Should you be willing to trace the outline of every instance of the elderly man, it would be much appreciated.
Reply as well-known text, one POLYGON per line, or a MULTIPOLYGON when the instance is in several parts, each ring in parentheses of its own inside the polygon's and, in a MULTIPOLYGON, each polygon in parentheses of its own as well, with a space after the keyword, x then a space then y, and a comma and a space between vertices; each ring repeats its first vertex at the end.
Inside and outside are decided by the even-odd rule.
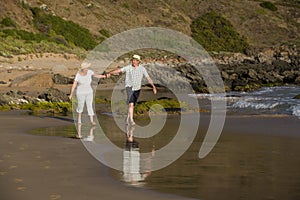
POLYGON ((145 68, 141 65, 140 66, 141 58, 139 55, 133 55, 131 64, 123 67, 119 69, 114 70, 108 73, 108 77, 112 74, 117 74, 121 72, 126 73, 125 80, 125 86, 127 94, 128 112, 128 114, 126 120, 126 124, 130 123, 131 125, 135 125, 135 123, 133 119, 134 106, 135 106, 140 93, 142 79, 144 75, 153 88, 153 92, 155 95, 157 91, 155 86, 152 80, 149 76, 145 68))

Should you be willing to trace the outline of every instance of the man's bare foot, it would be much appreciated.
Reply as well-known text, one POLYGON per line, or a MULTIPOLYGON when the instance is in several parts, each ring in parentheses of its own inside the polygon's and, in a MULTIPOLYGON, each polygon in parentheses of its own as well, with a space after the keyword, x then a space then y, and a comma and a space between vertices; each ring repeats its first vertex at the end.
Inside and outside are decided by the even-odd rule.
POLYGON ((94 121, 90 123, 93 125, 94 127, 96 124, 94 121))

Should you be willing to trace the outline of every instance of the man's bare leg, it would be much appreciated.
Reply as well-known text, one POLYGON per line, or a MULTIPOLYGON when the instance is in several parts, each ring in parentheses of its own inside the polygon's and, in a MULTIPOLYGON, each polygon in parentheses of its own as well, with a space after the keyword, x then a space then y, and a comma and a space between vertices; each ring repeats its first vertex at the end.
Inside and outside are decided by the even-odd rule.
POLYGON ((129 103, 128 107, 128 111, 127 122, 129 121, 131 125, 135 125, 135 123, 133 119, 134 104, 135 103, 129 103))

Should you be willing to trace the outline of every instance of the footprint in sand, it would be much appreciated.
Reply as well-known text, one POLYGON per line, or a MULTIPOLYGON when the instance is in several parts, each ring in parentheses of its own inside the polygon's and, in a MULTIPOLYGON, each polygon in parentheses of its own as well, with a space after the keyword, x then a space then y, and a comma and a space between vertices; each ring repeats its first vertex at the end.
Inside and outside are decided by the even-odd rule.
POLYGON ((28 188, 24 187, 17 187, 17 190, 22 191, 24 191, 28 188))
POLYGON ((34 152, 35 156, 36 159, 40 159, 41 158, 40 151, 36 151, 34 152))
POLYGON ((17 165, 13 165, 8 168, 10 169, 15 169, 19 167, 17 165))
POLYGON ((21 150, 22 150, 22 151, 27 149, 28 148, 28 144, 22 144, 20 148, 18 149, 21 150))
POLYGON ((44 169, 50 169, 50 166, 44 166, 44 169))
POLYGON ((61 199, 62 196, 58 194, 53 194, 49 196, 49 198, 50 200, 54 200, 61 199))
POLYGON ((44 169, 50 169, 51 165, 51 161, 47 160, 48 161, 44 161, 40 164, 42 164, 44 169))
POLYGON ((15 178, 14 181, 16 183, 22 183, 23 181, 23 180, 19 178, 15 178))
POLYGON ((6 154, 2 156, 5 158, 10 158, 11 156, 12 155, 6 154))
POLYGON ((4 171, 0 171, 0 176, 2 176, 8 173, 4 171))

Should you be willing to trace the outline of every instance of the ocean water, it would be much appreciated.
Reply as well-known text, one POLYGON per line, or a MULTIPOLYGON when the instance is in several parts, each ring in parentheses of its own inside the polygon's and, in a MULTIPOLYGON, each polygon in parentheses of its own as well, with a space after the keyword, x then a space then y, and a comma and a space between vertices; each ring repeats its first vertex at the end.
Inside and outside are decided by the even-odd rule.
POLYGON ((254 115, 266 114, 291 115, 300 118, 300 99, 295 99, 294 97, 300 94, 300 86, 282 86, 280 87, 265 87, 255 91, 251 92, 230 92, 225 95, 221 95, 215 94, 214 95, 208 94, 198 94, 193 96, 198 98, 202 107, 209 109, 209 100, 216 99, 225 98, 227 103, 227 114, 247 114, 254 115))

